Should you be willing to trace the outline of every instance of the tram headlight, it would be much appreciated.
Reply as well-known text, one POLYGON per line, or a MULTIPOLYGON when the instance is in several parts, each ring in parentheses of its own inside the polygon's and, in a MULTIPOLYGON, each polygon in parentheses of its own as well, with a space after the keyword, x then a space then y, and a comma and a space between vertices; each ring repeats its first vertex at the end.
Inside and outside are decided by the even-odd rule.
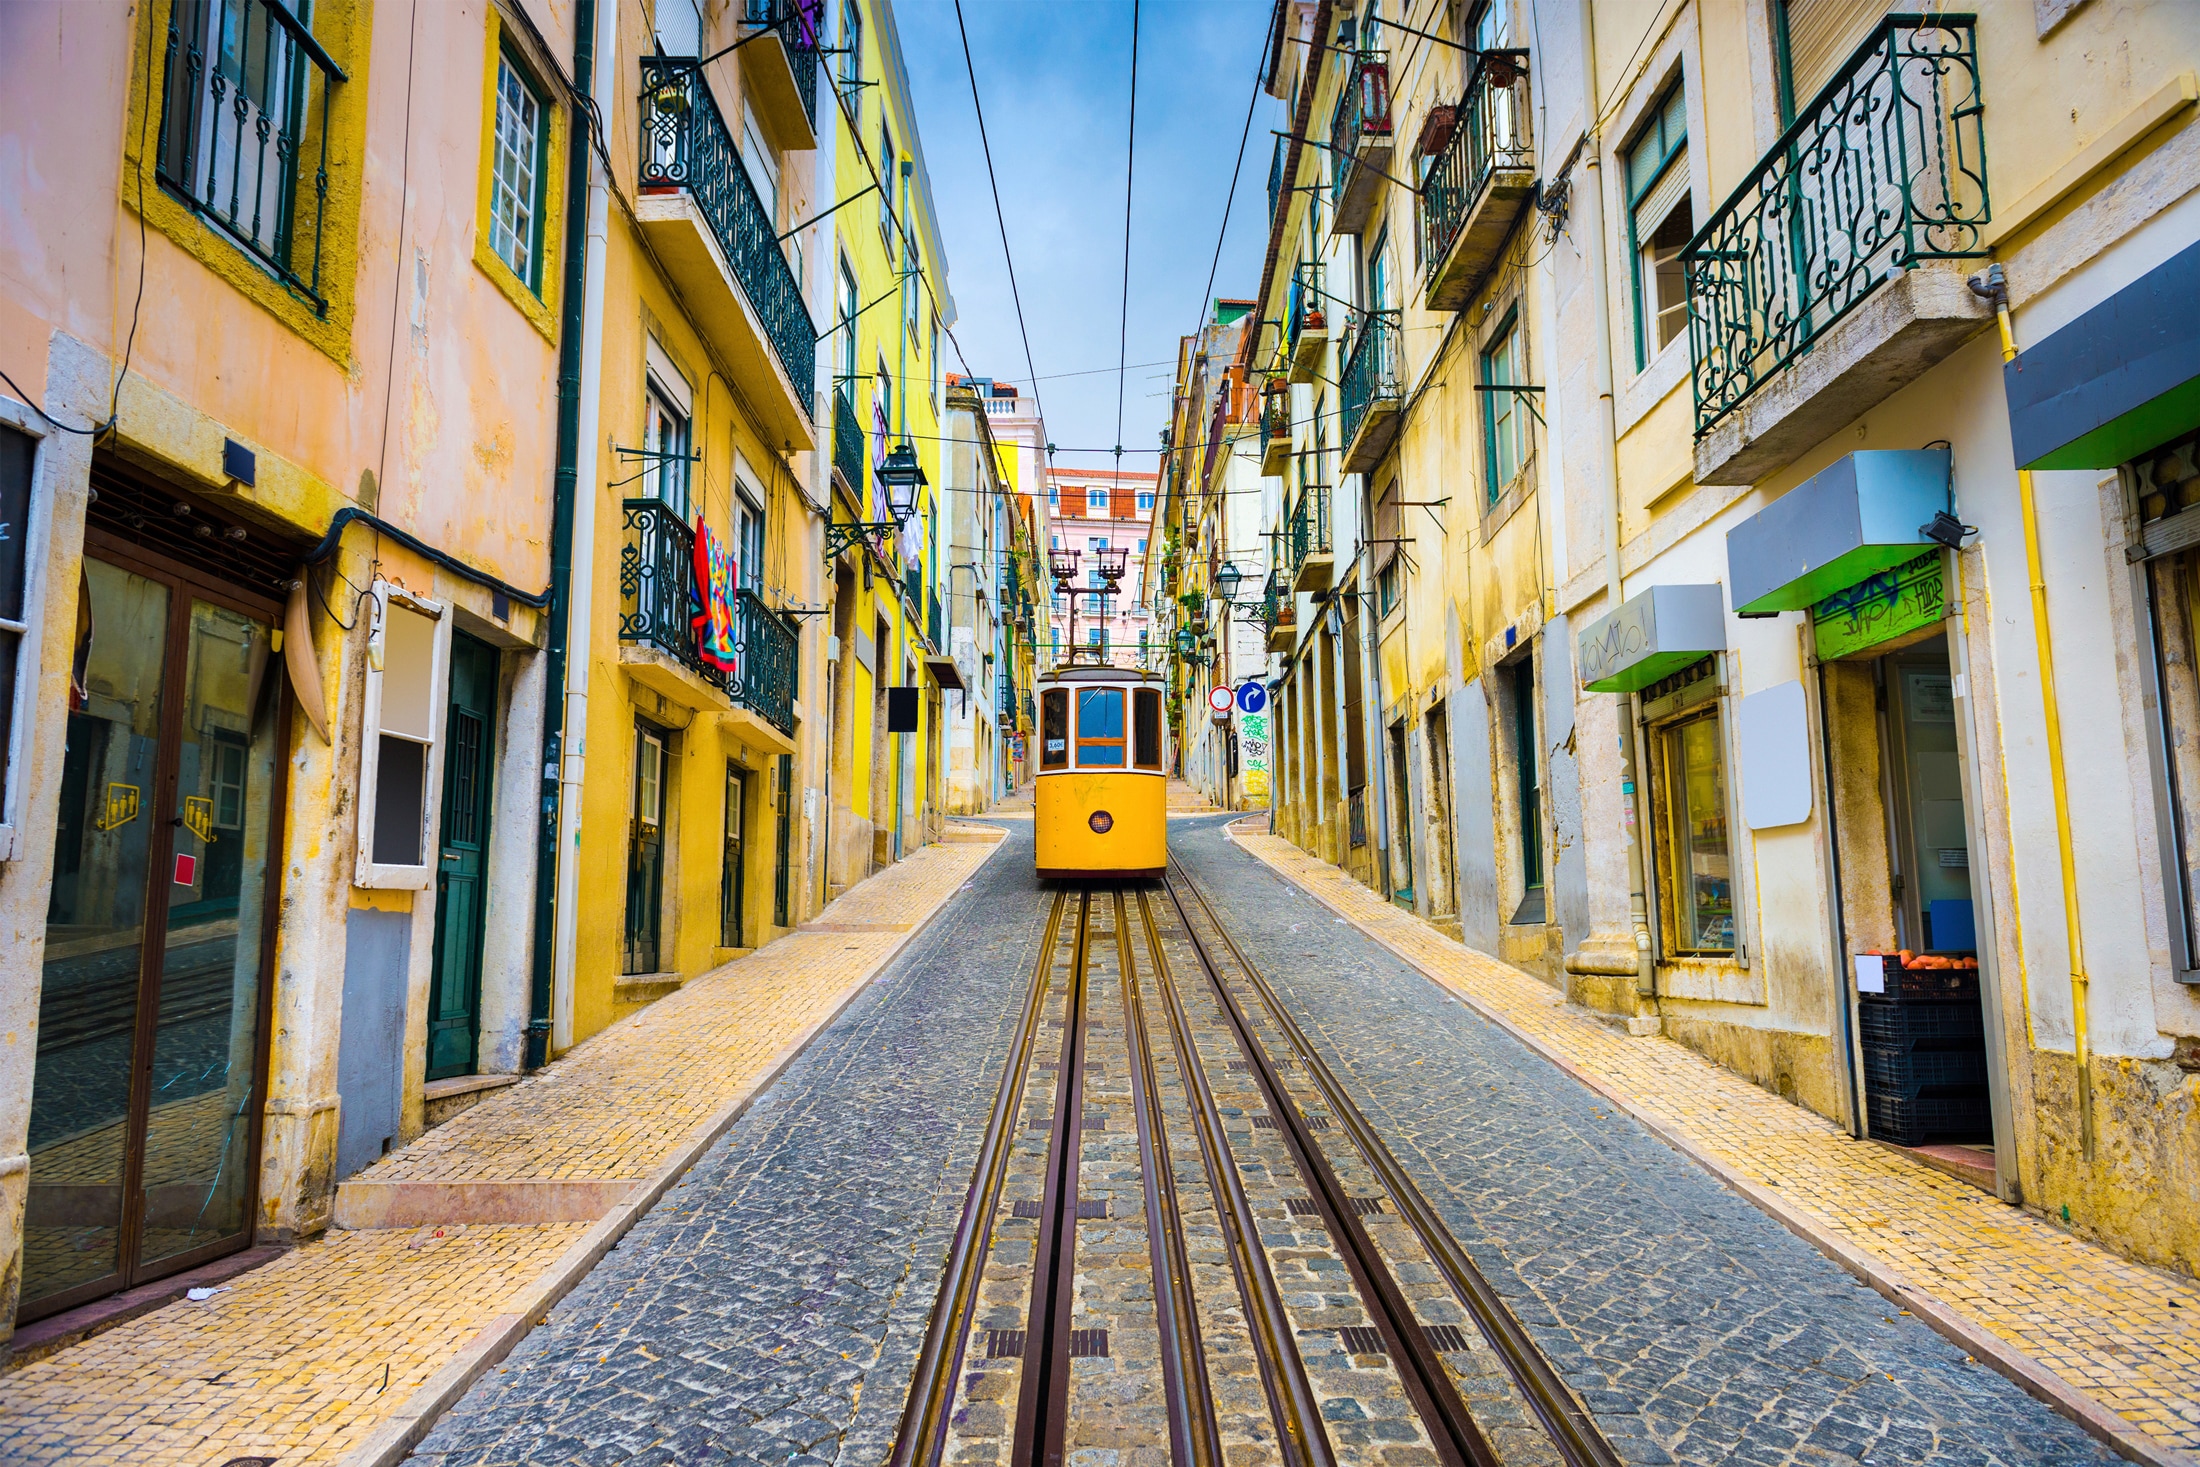
POLYGON ((1093 813, 1088 820, 1088 824, 1091 830, 1098 834, 1107 834, 1112 828, 1113 821, 1110 812, 1102 810, 1093 813))

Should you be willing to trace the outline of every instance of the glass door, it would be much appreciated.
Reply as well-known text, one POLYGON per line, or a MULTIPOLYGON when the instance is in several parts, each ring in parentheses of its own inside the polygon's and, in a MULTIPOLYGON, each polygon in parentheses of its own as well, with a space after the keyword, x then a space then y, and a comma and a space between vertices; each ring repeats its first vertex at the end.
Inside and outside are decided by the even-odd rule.
POLYGON ((272 845, 279 831, 283 702, 272 668, 271 620, 192 594, 184 580, 86 558, 83 570, 43 971, 20 1318, 40 1316, 243 1246, 250 1234, 261 1086, 272 845))

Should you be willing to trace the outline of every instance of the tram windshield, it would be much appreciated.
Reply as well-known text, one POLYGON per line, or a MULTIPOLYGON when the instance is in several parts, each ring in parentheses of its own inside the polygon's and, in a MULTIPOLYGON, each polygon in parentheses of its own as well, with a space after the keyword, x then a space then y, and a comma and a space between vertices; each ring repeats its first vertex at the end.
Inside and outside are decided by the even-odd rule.
POLYGON ((1126 761, 1124 694, 1121 688, 1088 688, 1078 690, 1077 727, 1077 762, 1080 767, 1122 767, 1126 761))
POLYGON ((1041 769, 1059 769, 1068 767, 1069 711, 1067 690, 1061 688, 1045 689, 1041 695, 1041 769))
POLYGON ((1161 694, 1158 689, 1142 688, 1134 692, 1134 761, 1139 768, 1159 770, 1162 765, 1162 741, 1161 694))

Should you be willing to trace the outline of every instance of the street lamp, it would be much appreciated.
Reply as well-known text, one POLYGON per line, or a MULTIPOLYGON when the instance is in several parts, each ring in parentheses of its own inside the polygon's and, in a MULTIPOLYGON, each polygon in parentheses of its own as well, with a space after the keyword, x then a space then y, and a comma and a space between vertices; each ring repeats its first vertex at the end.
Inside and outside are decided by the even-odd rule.
POLYGON ((1232 563, 1224 562, 1212 575, 1213 586, 1220 599, 1228 604, 1236 600, 1236 592, 1244 578, 1244 573, 1232 563))
POLYGON ((887 491, 889 510, 897 526, 904 525, 914 512, 918 490, 926 486, 929 481, 917 461, 914 447, 905 441, 891 450, 885 462, 876 469, 876 476, 887 491))

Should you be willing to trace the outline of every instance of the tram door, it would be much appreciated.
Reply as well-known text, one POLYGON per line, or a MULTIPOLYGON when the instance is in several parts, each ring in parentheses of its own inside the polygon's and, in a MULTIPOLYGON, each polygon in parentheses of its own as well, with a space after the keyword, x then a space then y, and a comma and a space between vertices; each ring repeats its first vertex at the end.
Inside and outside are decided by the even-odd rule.
POLYGON ((253 610, 166 562, 116 549, 114 560, 87 555, 83 567, 42 978, 19 1318, 36 1318, 243 1247, 251 1229, 264 1051, 272 844, 279 828, 284 697, 273 653, 273 607, 253 610))

